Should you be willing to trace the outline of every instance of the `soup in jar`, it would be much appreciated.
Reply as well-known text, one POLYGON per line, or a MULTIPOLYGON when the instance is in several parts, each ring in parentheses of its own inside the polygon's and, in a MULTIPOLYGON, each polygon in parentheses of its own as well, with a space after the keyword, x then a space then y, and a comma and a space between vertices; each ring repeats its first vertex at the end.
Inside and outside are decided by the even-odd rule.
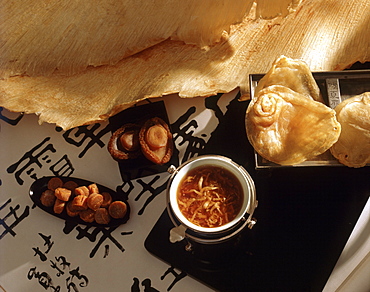
POLYGON ((199 166, 189 171, 184 177, 180 183, 177 192, 177 199, 179 208, 182 214, 192 223, 198 226, 209 228, 219 227, 232 221, 239 214, 243 201, 243 195, 242 186, 234 174, 224 168, 217 166, 208 165, 206 166, 199 166))

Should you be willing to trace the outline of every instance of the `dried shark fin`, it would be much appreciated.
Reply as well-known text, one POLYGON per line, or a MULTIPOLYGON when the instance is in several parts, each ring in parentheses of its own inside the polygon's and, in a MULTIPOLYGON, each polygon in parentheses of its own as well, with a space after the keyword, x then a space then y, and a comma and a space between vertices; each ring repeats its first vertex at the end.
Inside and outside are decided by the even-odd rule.
POLYGON ((38 113, 40 122, 55 123, 64 129, 104 120, 143 99, 178 93, 180 97, 208 96, 232 91, 236 88, 240 89, 243 100, 250 98, 249 81, 249 74, 264 73, 270 69, 273 61, 282 54, 292 58, 304 60, 312 71, 323 71, 342 70, 357 62, 370 61, 370 38, 366 38, 370 25, 370 0, 350 0, 340 4, 335 0, 304 1, 292 12, 284 18, 260 19, 256 17, 255 5, 241 23, 232 27, 227 40, 210 46, 208 50, 202 50, 198 47, 169 39, 109 66, 90 67, 78 74, 67 76, 59 71, 47 76, 30 77, 26 76, 18 76, 0 79, 0 106, 16 112, 38 113))

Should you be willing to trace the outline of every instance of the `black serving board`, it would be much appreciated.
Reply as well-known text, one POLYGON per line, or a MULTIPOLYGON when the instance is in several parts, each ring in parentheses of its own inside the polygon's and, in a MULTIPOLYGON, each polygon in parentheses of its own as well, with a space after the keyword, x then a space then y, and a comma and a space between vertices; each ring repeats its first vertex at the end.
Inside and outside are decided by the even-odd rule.
MULTIPOLYGON (((127 212, 125 216, 121 219, 117 219, 111 218, 109 224, 99 224, 95 222, 88 223, 79 218, 79 216, 73 217, 69 216, 66 212, 66 210, 59 214, 53 212, 53 207, 47 207, 41 204, 40 197, 43 192, 48 189, 47 185, 49 180, 54 176, 46 176, 36 180, 30 187, 29 195, 32 200, 35 204, 37 206, 49 214, 69 222, 73 222, 79 224, 91 226, 102 227, 113 227, 118 226, 125 223, 129 220, 130 216, 130 207, 127 201, 127 199, 122 196, 109 188, 104 186, 97 183, 96 184, 100 192, 108 192, 112 198, 112 202, 117 200, 125 202, 127 206, 127 212)), ((72 181, 76 182, 80 186, 87 186, 96 182, 94 182, 83 179, 71 177, 67 177, 59 176, 59 177, 64 183, 68 181, 72 181)))
MULTIPOLYGON (((149 99, 146 104, 138 105, 127 109, 117 114, 109 119, 111 131, 113 133, 125 124, 132 123, 142 124, 147 120, 154 117, 158 117, 167 123, 170 129, 171 129, 164 101, 152 102, 149 99)), ((126 181, 159 173, 166 172, 170 165, 177 165, 177 156, 173 155, 171 159, 168 163, 162 165, 158 165, 148 160, 141 154, 138 158, 132 159, 117 161, 122 179, 126 181)))
MULTIPOLYGON (((219 125, 213 133, 201 154, 217 154, 227 156, 246 168, 254 180, 256 187, 258 206, 254 213, 257 223, 251 230, 245 229, 231 242, 218 245, 209 245, 193 244, 193 250, 189 252, 185 250, 186 242, 169 243, 169 230, 174 227, 165 210, 147 237, 144 246, 150 253, 169 264, 185 272, 192 277, 218 291, 322 291, 370 195, 370 169, 367 167, 356 169, 345 167, 331 167, 277 168, 259 169, 255 168, 254 151, 245 134, 244 122, 245 112, 248 102, 241 102, 234 100, 230 104, 226 113, 219 121, 219 125)), ((217 97, 210 97, 205 101, 211 109, 217 101, 217 97)))

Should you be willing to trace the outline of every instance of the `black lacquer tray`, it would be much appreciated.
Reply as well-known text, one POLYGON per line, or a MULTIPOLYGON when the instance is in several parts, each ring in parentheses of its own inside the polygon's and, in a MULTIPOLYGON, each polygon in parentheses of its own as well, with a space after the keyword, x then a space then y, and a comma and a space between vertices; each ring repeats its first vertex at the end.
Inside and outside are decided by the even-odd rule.
POLYGON ((92 181, 87 180, 79 178, 72 177, 68 177, 58 176, 64 183, 71 181, 75 182, 79 186, 88 186, 91 184, 95 183, 101 193, 106 192, 110 194, 113 202, 116 201, 122 201, 126 204, 127 208, 126 214, 123 218, 117 219, 112 218, 108 224, 100 224, 94 221, 90 223, 85 222, 78 216, 72 217, 68 215, 65 208, 62 213, 58 214, 53 211, 53 207, 46 207, 41 203, 40 198, 43 192, 48 189, 48 181, 55 176, 45 176, 33 182, 30 188, 29 194, 31 199, 39 208, 48 213, 63 220, 77 224, 99 227, 114 227, 123 224, 127 223, 130 217, 130 206, 128 202, 126 197, 107 187, 92 181))
POLYGON ((239 102, 233 101, 205 148, 203 154, 218 154, 227 156, 246 168, 253 178, 256 185, 258 206, 254 213, 257 223, 252 230, 245 229, 232 241, 219 245, 207 245, 193 244, 193 251, 185 251, 185 241, 172 244, 169 240, 169 232, 173 225, 165 210, 146 239, 145 247, 153 255, 179 269, 203 283, 218 291, 321 291, 330 275, 370 195, 370 167, 355 169, 341 166, 335 167, 274 168, 262 169, 255 169, 254 152, 245 135, 244 120, 245 112, 248 102, 239 102), (235 139, 223 139, 231 136, 235 139))

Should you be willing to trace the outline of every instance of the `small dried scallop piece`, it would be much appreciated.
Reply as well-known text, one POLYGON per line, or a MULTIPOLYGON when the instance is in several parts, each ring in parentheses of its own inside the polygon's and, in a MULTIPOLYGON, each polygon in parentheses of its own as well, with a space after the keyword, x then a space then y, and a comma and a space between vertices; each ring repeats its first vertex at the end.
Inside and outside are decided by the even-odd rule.
POLYGON ((166 122, 159 118, 155 117, 146 121, 142 127, 139 134, 139 139, 142 151, 145 157, 151 161, 157 164, 164 164, 168 162, 171 158, 173 151, 172 134, 166 122))
POLYGON ((78 195, 74 197, 72 201, 73 208, 76 210, 86 210, 88 207, 87 203, 88 197, 84 195, 78 195))
POLYGON ((72 192, 71 191, 71 190, 64 188, 60 187, 56 189, 54 193, 57 198, 61 200, 66 202, 68 201, 70 197, 72 192))
POLYGON ((118 219, 122 218, 126 215, 127 211, 127 206, 124 202, 120 201, 115 201, 109 205, 108 211, 110 216, 113 218, 118 219))
POLYGON ((55 191, 58 188, 63 186, 63 182, 60 178, 56 177, 52 177, 48 182, 48 189, 53 190, 51 191, 55 191))
POLYGON ((103 196, 100 194, 94 193, 89 196, 87 200, 87 204, 89 208, 95 211, 100 208, 103 202, 103 196))
POLYGON ((246 116, 246 128, 249 141, 256 151, 264 158, 281 165, 290 165, 297 164, 323 153, 331 147, 337 140, 340 133, 341 127, 336 118, 335 111, 327 106, 321 103, 308 98, 286 87, 279 85, 274 85, 261 90, 248 106, 246 116))
POLYGON ((97 185, 94 183, 92 185, 91 183, 88 187, 90 195, 91 194, 95 193, 99 193, 99 189, 97 185))
POLYGON ((61 214, 63 211, 66 204, 66 202, 61 200, 57 198, 55 201, 53 208, 53 211, 58 214, 61 214))
POLYGON ((53 190, 47 189, 41 194, 40 199, 41 204, 47 207, 52 207, 54 205, 56 198, 56 197, 53 190))
POLYGON ((274 85, 281 85, 289 88, 308 97, 310 97, 317 101, 324 102, 321 95, 320 90, 308 66, 304 61, 297 59, 292 59, 285 56, 281 56, 276 59, 271 68, 263 78, 259 81, 255 91, 256 96, 260 90, 269 86, 274 85))
POLYGON ((109 214, 107 209, 105 208, 100 208, 96 210, 95 215, 95 221, 99 224, 108 224, 110 222, 111 218, 109 214))
POLYGON ((76 188, 75 187, 75 192, 76 196, 82 195, 84 196, 88 196, 90 195, 90 191, 89 191, 88 187, 84 186, 80 186, 76 188))
POLYGON ((72 201, 68 201, 66 205, 66 209, 67 215, 71 217, 75 217, 79 215, 80 210, 75 209, 73 205, 73 202, 72 201))
POLYGON ((330 150, 333 156, 337 158, 339 162, 347 166, 357 168, 362 167, 369 163, 370 163, 370 92, 366 92, 364 93, 350 98, 340 103, 335 109, 337 114, 337 118, 342 128, 338 141, 332 146, 330 150))
POLYGON ((71 190, 74 194, 76 187, 77 189, 78 185, 76 182, 72 181, 68 181, 64 183, 63 186, 65 188, 71 190))
POLYGON ((101 194, 103 197, 103 201, 101 205, 101 207, 106 208, 112 203, 112 199, 111 195, 107 192, 102 192, 101 194))
POLYGON ((90 209, 85 209, 87 210, 84 210, 80 212, 79 213, 80 218, 84 221, 90 223, 94 222, 95 220, 95 211, 94 211, 90 209))

